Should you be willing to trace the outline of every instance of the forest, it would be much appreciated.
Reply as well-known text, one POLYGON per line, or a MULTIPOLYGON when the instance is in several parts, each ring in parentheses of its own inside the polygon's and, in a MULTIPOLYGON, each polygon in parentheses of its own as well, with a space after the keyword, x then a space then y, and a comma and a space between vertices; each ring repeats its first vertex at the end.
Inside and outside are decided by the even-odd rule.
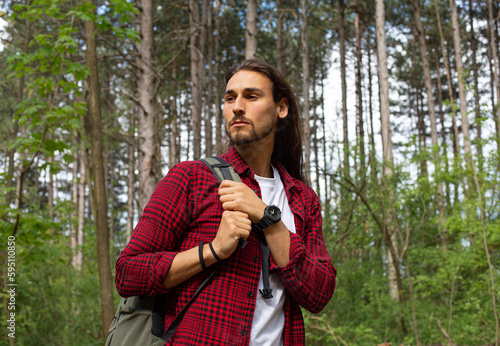
POLYGON ((244 59, 255 58, 270 62, 286 75, 299 99, 302 115, 305 172, 322 203, 323 232, 332 261, 338 272, 336 290, 325 310, 315 315, 303 310, 308 345, 499 345, 500 239, 500 49, 500 2, 496 0, 168 0, 4 0, 0 1, 0 193, 1 327, 0 345, 102 345, 120 298, 114 284, 114 266, 156 184, 177 162, 220 154, 225 137, 222 113, 225 70, 244 59))

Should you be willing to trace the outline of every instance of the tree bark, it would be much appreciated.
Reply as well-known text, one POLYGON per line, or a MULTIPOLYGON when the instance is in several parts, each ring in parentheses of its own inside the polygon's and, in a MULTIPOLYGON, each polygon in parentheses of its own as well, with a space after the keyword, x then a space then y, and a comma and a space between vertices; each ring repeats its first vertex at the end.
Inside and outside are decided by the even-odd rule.
MULTIPOLYGON (((472 158, 470 134, 470 128, 467 113, 467 104, 466 95, 465 76, 462 58, 462 50, 460 32, 457 10, 455 0, 450 0, 451 15, 452 19, 453 39, 455 51, 455 58, 457 69, 459 90, 460 110, 462 121, 462 130, 464 141, 464 151, 465 159, 468 169, 472 169, 472 158)), ((473 189, 469 181, 469 190, 473 189)))
POLYGON ((200 20, 199 5, 198 0, 189 0, 190 16, 190 58, 191 62, 190 66, 191 74, 191 95, 192 103, 191 107, 192 125, 193 138, 192 142, 194 159, 199 159, 201 156, 201 120, 202 104, 201 100, 202 84, 202 79, 200 73, 200 66, 202 66, 202 53, 198 47, 199 47, 201 37, 199 28, 201 24, 200 20))
POLYGON ((362 88, 362 62, 361 39, 361 35, 360 22, 358 10, 356 7, 355 12, 355 23, 356 53, 356 119, 357 123, 356 124, 357 140, 359 152, 360 170, 361 177, 365 174, 366 169, 365 158, 364 135, 363 107, 362 88))
POLYGON ((285 41, 283 33, 283 20, 284 12, 283 7, 282 0, 276 0, 277 14, 277 24, 276 22, 277 30, 277 69, 286 76, 285 46, 285 41))
POLYGON ((248 0, 247 3, 246 26, 246 30, 245 39, 246 43, 245 58, 248 59, 255 59, 257 52, 257 12, 256 14, 257 6, 257 0, 248 0))
POLYGON ((222 109, 222 84, 223 84, 221 76, 221 57, 220 46, 221 24, 220 14, 221 6, 221 0, 216 0, 215 19, 215 62, 214 71, 216 83, 215 118, 216 118, 215 122, 216 126, 215 134, 216 138, 216 154, 220 155, 223 149, 222 142, 223 132, 222 109))
POLYGON ((126 235, 127 243, 130 239, 133 231, 134 225, 134 211, 135 189, 135 119, 134 112, 130 112, 129 117, 129 124, 128 141, 127 145, 128 149, 128 165, 127 188, 127 222, 126 235))
POLYGON ((435 109, 435 101, 432 89, 432 83, 426 43, 424 30, 421 18, 421 13, 419 0, 413 0, 412 4, 417 32, 419 50, 422 61, 422 66, 424 74, 424 79, 426 91, 428 112, 431 126, 431 134, 432 152, 434 153, 435 177, 435 181, 437 189, 437 204, 440 215, 440 238, 443 239, 444 215, 444 202, 443 185, 440 176, 441 167, 440 158, 440 154, 438 144, 438 140, 437 121, 435 109))
MULTIPOLYGON (((376 27, 377 47, 378 69, 380 96, 381 129, 383 149, 384 173, 384 179, 386 183, 388 182, 393 174, 393 150, 390 115, 389 100, 389 74, 387 66, 387 55, 385 25, 385 8, 383 0, 376 0, 376 27)), ((389 292, 392 298, 403 304, 405 301, 402 289, 402 283, 401 274, 399 268, 399 256, 395 228, 395 217, 392 204, 392 189, 389 183, 387 184, 388 202, 387 210, 384 214, 384 237, 388 250, 388 268, 389 292)), ((403 316, 400 320, 404 335, 407 331, 403 316)))
POLYGON ((337 4, 338 6, 338 29, 339 37, 340 59, 341 82, 342 104, 343 133, 343 167, 346 175, 349 176, 350 165, 349 164, 349 149, 348 128, 347 105, 347 98, 346 75, 346 58, 345 35, 345 18, 344 14, 345 8, 344 0, 338 0, 337 4))
MULTIPOLYGON (((89 81, 88 118, 91 131, 91 144, 93 176, 94 184, 93 188, 95 199, 95 208, 93 209, 97 232, 97 254, 100 288, 100 292, 102 312, 102 336, 104 340, 114 314, 113 291, 109 245, 109 229, 107 217, 107 204, 104 172, 102 150, 103 152, 102 137, 102 131, 100 102, 96 47, 95 28, 95 23, 90 20, 85 20, 85 30, 87 50, 86 51, 87 66, 90 72, 89 81)), ((92 0, 86 0, 87 4, 92 4, 92 0)))
MULTIPOLYGON (((450 104, 454 105, 455 104, 454 100, 452 82, 451 73, 450 68, 448 63, 448 59, 444 42, 444 37, 442 29, 437 0, 434 0, 435 9, 438 27, 440 35, 440 39, 441 49, 444 64, 447 75, 447 80, 449 95, 450 104)), ((451 113, 452 115, 452 124, 454 136, 453 141, 454 152, 457 157, 459 155, 458 151, 459 143, 458 144, 459 138, 458 129, 456 121, 456 110, 452 107, 451 113)))
POLYGON ((214 56, 214 40, 215 38, 213 34, 212 23, 213 22, 211 1, 207 0, 204 0, 204 10, 206 13, 207 40, 208 44, 207 56, 208 66, 208 80, 206 98, 206 106, 205 129, 205 157, 212 156, 214 151, 213 138, 213 103, 214 85, 213 81, 214 75, 214 71, 212 63, 214 56))
POLYGON ((137 48, 139 55, 137 59, 137 81, 139 106, 138 117, 139 124, 138 141, 139 163, 139 209, 141 213, 154 190, 161 176, 161 172, 158 172, 157 142, 156 127, 157 110, 156 101, 156 96, 158 83, 153 66, 154 62, 153 13, 153 5, 152 0, 138 0, 138 6, 140 10, 138 21, 140 25, 141 40, 137 48))
MULTIPOLYGON (((493 12, 491 0, 487 0, 488 10, 488 25, 490 36, 490 43, 493 61, 494 71, 493 76, 497 102, 500 100, 500 70, 497 51, 496 39, 493 28, 493 12)), ((496 107, 496 120, 497 142, 497 150, 500 154, 500 107, 497 103, 496 107)))
MULTIPOLYGON (((477 58, 477 40, 475 35, 474 22, 474 10, 473 1, 469 0, 470 33, 471 49, 472 66, 474 90, 474 103, 475 117, 476 135, 478 139, 482 139, 482 124, 480 106, 479 83, 478 69, 477 58)), ((477 141, 477 151, 478 157, 479 169, 482 170, 483 152, 481 140, 477 141)))
POLYGON ((83 267, 83 252, 84 236, 85 214, 85 204, 86 200, 85 196, 86 172, 84 155, 86 155, 85 150, 85 144, 82 140, 80 147, 80 156, 79 160, 80 172, 80 176, 78 188, 78 212, 77 235, 77 249, 74 260, 75 268, 79 271, 81 271, 83 267))
POLYGON ((309 59, 308 38, 307 7, 307 0, 300 0, 301 8, 301 32, 302 64, 302 76, 303 88, 302 92, 303 100, 303 108, 304 122, 303 127, 304 131, 303 136, 305 174, 310 181, 310 157, 311 151, 310 147, 311 145, 310 140, 311 136, 309 107, 309 59))
MULTIPOLYGON (((78 150, 75 150, 73 155, 72 176, 72 187, 71 198, 72 206, 70 216, 70 244, 72 260, 72 264, 75 269, 77 269, 76 262, 76 254, 78 242, 77 241, 77 221, 78 213, 77 215, 78 205, 78 165, 79 161, 78 156, 78 150)), ((75 134, 74 138, 75 142, 79 140, 75 134)))

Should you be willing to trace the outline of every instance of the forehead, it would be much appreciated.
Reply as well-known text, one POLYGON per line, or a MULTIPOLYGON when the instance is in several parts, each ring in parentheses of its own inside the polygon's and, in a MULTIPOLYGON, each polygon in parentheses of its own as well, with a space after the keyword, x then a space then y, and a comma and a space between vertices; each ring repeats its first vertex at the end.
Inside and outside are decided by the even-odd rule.
POLYGON ((260 89, 266 92, 272 92, 272 87, 270 79, 265 75, 261 73, 253 71, 241 70, 231 77, 228 82, 226 86, 226 91, 229 90, 238 91, 236 90, 250 89, 255 88, 260 89))

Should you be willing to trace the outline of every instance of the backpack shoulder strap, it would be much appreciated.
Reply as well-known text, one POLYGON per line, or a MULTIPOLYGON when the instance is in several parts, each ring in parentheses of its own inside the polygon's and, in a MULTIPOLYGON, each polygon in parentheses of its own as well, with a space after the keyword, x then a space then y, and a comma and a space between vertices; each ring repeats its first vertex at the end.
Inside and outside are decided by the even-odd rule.
MULTIPOLYGON (((242 182, 240 177, 231 165, 220 157, 209 157, 207 158, 203 158, 199 160, 205 163, 208 167, 218 179, 220 183, 224 180, 231 180, 237 182, 242 182)), ((240 237, 239 242, 240 248, 244 248, 248 242, 244 239, 240 237)))
POLYGON ((212 171, 218 179, 220 183, 223 180, 230 180, 238 182, 242 182, 239 176, 232 166, 220 157, 206 157, 199 160, 206 164, 208 168, 212 171))

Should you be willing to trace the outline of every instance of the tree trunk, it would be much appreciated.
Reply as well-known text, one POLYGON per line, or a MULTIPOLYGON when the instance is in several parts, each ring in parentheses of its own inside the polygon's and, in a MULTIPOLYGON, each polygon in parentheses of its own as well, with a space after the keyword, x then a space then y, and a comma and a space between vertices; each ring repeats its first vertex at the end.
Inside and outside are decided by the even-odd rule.
POLYGON ((202 107, 201 92, 202 90, 201 85, 202 81, 200 73, 200 65, 202 65, 202 52, 198 49, 200 42, 200 17, 198 0, 189 0, 190 14, 190 39, 191 81, 191 94, 192 104, 191 108, 193 140, 192 141, 194 159, 199 159, 201 156, 201 115, 202 107))
POLYGON ((86 175, 85 160, 84 158, 86 154, 85 149, 85 144, 82 140, 80 147, 80 156, 79 160, 80 172, 80 176, 78 188, 78 212, 77 235, 77 249, 74 261, 75 267, 78 271, 82 271, 83 265, 83 252, 84 236, 85 214, 85 204, 86 200, 85 197, 86 175))
MULTIPOLYGON (((104 340, 114 314, 113 291, 109 245, 109 230, 107 216, 107 204, 104 172, 102 151, 103 151, 102 139, 103 135, 101 131, 102 126, 101 121, 101 116, 97 62, 95 28, 95 23, 89 19, 85 21, 86 42, 87 48, 86 53, 87 65, 90 71, 89 84, 88 116, 91 132, 91 143, 93 176, 94 184, 93 189, 95 200, 94 216, 96 224, 97 234, 97 254, 102 312, 102 336, 104 340)), ((89 5, 92 4, 92 0, 85 0, 89 5)))
POLYGON ((210 64, 208 64, 209 71, 206 100, 205 136, 205 156, 212 156, 214 152, 213 139, 213 103, 214 85, 213 81, 214 77, 214 72, 212 63, 214 56, 214 40, 215 38, 213 34, 212 23, 212 10, 211 1, 207 0, 204 0, 204 8, 207 14, 206 24, 207 28, 208 53, 207 57, 210 64))
POLYGON ((309 58, 308 39, 307 8, 307 0, 300 0, 301 8, 301 37, 302 59, 302 72, 303 91, 302 89, 303 99, 304 131, 303 136, 304 158, 305 159, 304 163, 306 175, 310 181, 310 156, 311 152, 310 145, 311 132, 310 128, 309 99, 309 58))
POLYGON ((433 149, 435 152, 435 164, 438 165, 439 159, 439 150, 437 150, 438 141, 437 124, 435 109, 435 104, 434 95, 432 89, 432 84, 428 59, 427 54, 427 49, 423 25, 421 19, 419 0, 413 0, 412 4, 417 31, 418 43, 422 64, 427 100, 428 111, 431 128, 431 138, 433 149))
MULTIPOLYGON (((312 93, 313 125, 312 129, 313 139, 314 162, 315 170, 315 177, 316 191, 319 199, 321 200, 320 177, 319 158, 318 135, 318 122, 317 103, 316 88, 313 88, 312 93)), ((312 80, 312 85, 316 85, 317 81, 316 80, 316 73, 313 73, 312 80)), ((313 59, 312 70, 315 71, 317 70, 316 63, 316 58, 313 59)))
POLYGON ((223 149, 222 146, 223 131, 222 110, 222 96, 221 92, 223 83, 221 79, 221 58, 220 45, 221 23, 220 16, 221 2, 220 0, 216 0, 215 21, 215 62, 214 71, 216 83, 215 118, 216 118, 215 122, 216 126, 215 134, 216 138, 216 154, 220 155, 223 149))
MULTIPOLYGON (((453 37, 455 52, 455 59, 457 68, 459 89, 460 109, 462 120, 462 131, 464 139, 464 148, 465 160, 468 167, 471 171, 472 157, 470 135, 470 128, 467 113, 466 88, 465 83, 465 74, 462 59, 462 50, 459 24, 458 19, 457 8, 454 0, 450 0, 451 15, 452 19, 453 37)), ((469 181, 469 190, 473 189, 469 181)))
MULTIPOLYGON (((474 14, 473 1, 469 0, 470 33, 472 65, 473 78, 474 88, 474 102, 475 118, 476 134, 478 139, 482 139, 482 124, 480 107, 479 82, 477 58, 477 40, 475 35, 474 22, 474 14)), ((479 167, 478 167, 482 172, 483 162, 483 152, 481 140, 477 140, 477 151, 479 167)))
MULTIPOLYGON (((420 4, 418 0, 413 0, 412 4, 417 32, 418 42, 424 76, 424 81, 426 90, 428 113, 431 126, 431 135, 432 151, 434 154, 435 176, 435 181, 437 189, 437 203, 440 216, 440 238, 443 239, 443 231, 442 229, 444 225, 444 202, 443 189, 440 174, 440 156, 438 144, 438 137, 434 95, 432 89, 432 83, 429 63, 427 55, 427 48, 424 30, 421 18, 420 4)), ((425 132, 425 126, 423 130, 425 132)))
MULTIPOLYGON (((454 100, 452 82, 451 73, 450 68, 448 63, 448 59, 444 42, 444 37, 442 29, 437 0, 434 0, 435 9, 440 37, 441 50, 443 57, 443 62, 444 62, 447 75, 447 80, 449 95, 450 104, 454 105, 455 104, 454 100)), ((456 122, 456 112, 452 105, 452 111, 451 109, 452 117, 452 124, 454 136, 453 140, 455 155, 459 155, 458 150, 459 145, 458 141, 459 139, 458 128, 456 122)))
POLYGON ((247 0, 246 28, 246 32, 245 39, 246 43, 245 58, 248 59, 255 59, 257 52, 257 0, 247 0))
POLYGON ((156 124, 157 110, 156 103, 157 81, 156 75, 153 68, 154 60, 153 54, 154 50, 153 25, 153 7, 152 0, 138 0, 138 5, 140 10, 139 17, 141 40, 137 48, 139 55, 137 62, 137 81, 139 108, 138 115, 139 126, 138 141, 139 163, 139 209, 141 213, 154 190, 161 176, 161 172, 158 172, 157 156, 156 133, 156 124))
POLYGON ((375 136, 374 131, 373 108, 373 92, 372 81, 373 77, 372 74, 371 51, 371 43, 368 46, 368 55, 367 53, 368 61, 368 82, 369 112, 370 130, 369 137, 370 149, 369 160, 371 173, 374 183, 377 179, 376 151, 374 138, 375 136))
POLYGON ((128 150, 128 165, 127 188, 127 224, 126 235, 127 243, 130 239, 134 228, 134 211, 135 189, 135 119, 134 112, 130 112, 129 119, 129 123, 128 144, 127 142, 128 150))
MULTIPOLYGON (((493 28, 493 12, 491 0, 487 0, 488 10, 488 25, 490 36, 490 42, 493 61, 494 71, 493 76, 497 102, 500 100, 500 82, 499 78, 500 73, 497 50, 496 39, 493 28)), ((497 103, 496 107, 496 120, 497 142, 497 150, 500 154, 500 107, 497 103)))
MULTIPOLYGON (((78 213, 77 215, 78 205, 78 165, 79 161, 78 154, 78 150, 75 150, 73 155, 72 176, 72 189, 71 196, 72 206, 70 216, 70 243, 72 262, 73 267, 77 270, 76 262, 75 262, 78 243, 77 236, 77 221, 78 213)), ((79 142, 76 133, 74 137, 75 142, 79 142)))
POLYGON ((359 14, 357 8, 355 10, 355 22, 356 54, 356 122, 357 120, 356 127, 358 148, 359 152, 360 170, 360 175, 364 176, 366 170, 365 159, 364 134, 363 108, 362 87, 362 80, 363 78, 361 69, 362 69, 361 33, 360 24, 359 14))
MULTIPOLYGON (((495 117, 497 107, 496 106, 495 97, 496 91, 495 93, 494 74, 495 74, 494 70, 494 66, 492 61, 493 59, 493 54, 491 45, 487 45, 487 54, 489 69, 490 78, 489 79, 490 88, 491 92, 489 93, 491 98, 491 102, 492 112, 495 123, 496 125, 496 115, 495 117)), ((488 36, 492 35, 490 34, 491 29, 489 26, 488 29, 488 36)), ((498 132, 498 127, 497 130, 498 132)))
POLYGON ((282 0, 276 0, 277 14, 277 21, 276 25, 277 35, 277 69, 286 76, 285 48, 285 41, 283 33, 283 20, 284 12, 282 2, 282 0))
MULTIPOLYGON (((387 54, 385 28, 385 9, 383 0, 376 0, 376 27, 377 47, 378 69, 380 96, 381 129, 383 149, 384 173, 384 178, 387 183, 388 201, 387 211, 384 216, 384 237, 388 250, 388 266, 389 292, 392 298, 399 301, 402 305, 405 302, 402 289, 402 285, 401 274, 399 268, 399 256, 396 236, 394 215, 392 203, 392 189, 389 182, 390 178, 393 174, 393 149, 391 130, 390 112, 389 103, 389 73, 387 67, 387 54)), ((403 316, 400 320, 404 335, 407 331, 403 316)))
POLYGON ((172 99, 168 104, 169 112, 169 119, 168 128, 169 126, 168 146, 169 154, 168 167, 171 168, 180 161, 179 129, 179 125, 181 121, 178 113, 179 91, 179 84, 177 81, 178 73, 178 64, 174 61, 171 68, 171 77, 173 81, 173 94, 171 95, 172 99))
POLYGON ((346 58, 345 35, 345 20, 344 13, 345 7, 344 0, 338 0, 338 21, 339 43, 340 50, 341 80, 342 102, 343 128, 343 145, 344 157, 343 162, 345 172, 349 172, 349 149, 347 107, 347 98, 346 75, 346 58))
MULTIPOLYGON (((448 176, 449 174, 448 147, 446 140, 447 138, 445 123, 443 107, 442 87, 440 70, 439 57, 436 56, 436 72, 438 103, 439 115, 441 127, 441 134, 444 159, 443 157, 445 175, 448 176)), ((448 180, 445 185, 446 191, 445 195, 446 203, 449 206, 451 203, 450 196, 451 192, 450 183, 448 180)))

